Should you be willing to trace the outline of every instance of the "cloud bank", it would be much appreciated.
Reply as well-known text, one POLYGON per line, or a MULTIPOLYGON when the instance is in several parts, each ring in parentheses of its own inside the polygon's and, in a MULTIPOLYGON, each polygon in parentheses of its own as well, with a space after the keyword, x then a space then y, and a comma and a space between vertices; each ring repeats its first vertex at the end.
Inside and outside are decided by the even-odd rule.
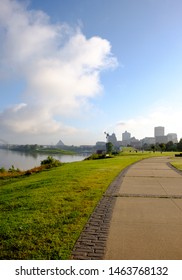
MULTIPOLYGON (((79 28, 73 28, 64 23, 52 24, 48 15, 41 11, 30 10, 25 3, 14 0, 0 0, 0 38, 1 42, 0 51, 0 79, 15 79, 25 81, 26 87, 20 104, 14 104, 0 112, 0 130, 10 134, 13 133, 22 137, 24 135, 44 135, 54 133, 58 135, 73 135, 78 132, 78 128, 71 127, 64 120, 84 116, 85 110, 89 110, 90 103, 92 99, 102 92, 102 86, 100 80, 100 74, 103 70, 115 67, 118 64, 116 58, 112 55, 110 43, 106 40, 99 37, 86 38, 79 28)), ((1 98, 5 98, 6 94, 4 91, 1 98)))
POLYGON ((122 139, 122 134, 125 130, 131 133, 131 137, 135 137, 140 140, 146 137, 154 137, 154 127, 160 126, 164 126, 165 128, 165 136, 169 133, 177 133, 178 139, 179 141, 182 136, 181 133, 181 129, 179 123, 180 118, 181 120, 181 115, 180 104, 176 105, 176 110, 174 110, 173 106, 169 105, 162 106, 158 106, 151 108, 147 114, 139 116, 125 120, 118 121, 118 122, 115 126, 115 130, 120 139, 122 139))

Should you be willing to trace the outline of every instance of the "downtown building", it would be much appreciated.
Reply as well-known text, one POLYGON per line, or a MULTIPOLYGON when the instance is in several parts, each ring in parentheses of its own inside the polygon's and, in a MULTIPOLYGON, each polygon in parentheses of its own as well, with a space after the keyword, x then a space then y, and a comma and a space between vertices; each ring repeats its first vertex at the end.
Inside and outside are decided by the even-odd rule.
POLYGON ((178 143, 177 134, 175 133, 167 133, 169 134, 165 135, 165 128, 161 126, 157 126, 159 127, 155 127, 154 130, 155 143, 160 143, 158 144, 162 143, 166 144, 171 141, 174 143, 178 143))
POLYGON ((130 133, 126 131, 123 133, 122 134, 122 145, 125 146, 132 144, 131 143, 131 133, 130 133))
POLYGON ((168 142, 167 137, 166 135, 165 137, 165 128, 161 126, 157 126, 159 127, 154 127, 154 131, 155 143, 162 143, 166 144, 168 142))

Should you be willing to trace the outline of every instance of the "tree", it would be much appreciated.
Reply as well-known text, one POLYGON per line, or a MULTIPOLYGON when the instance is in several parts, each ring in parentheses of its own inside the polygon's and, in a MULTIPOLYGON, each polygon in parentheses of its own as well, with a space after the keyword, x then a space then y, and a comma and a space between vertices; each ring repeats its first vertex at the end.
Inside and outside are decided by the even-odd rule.
POLYGON ((167 146, 163 143, 160 143, 159 146, 161 150, 161 154, 164 150, 165 152, 166 147, 167 146))
POLYGON ((181 152, 182 152, 182 137, 177 145, 177 150, 181 152))
POLYGON ((106 153, 111 154, 113 149, 113 144, 111 142, 107 142, 109 143, 106 143, 106 153))
POLYGON ((169 141, 166 145, 166 151, 176 151, 177 149, 177 145, 171 141, 169 141))
POLYGON ((152 151, 155 152, 156 151, 156 147, 153 143, 151 146, 152 151))

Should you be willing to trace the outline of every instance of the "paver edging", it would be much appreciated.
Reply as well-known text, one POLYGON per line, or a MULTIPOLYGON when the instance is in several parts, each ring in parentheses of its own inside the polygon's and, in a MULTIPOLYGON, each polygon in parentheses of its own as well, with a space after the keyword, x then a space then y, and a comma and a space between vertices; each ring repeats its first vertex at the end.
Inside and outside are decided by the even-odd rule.
POLYGON ((116 201, 116 195, 118 190, 127 171, 131 165, 120 172, 113 182, 111 183, 101 199, 94 210, 84 228, 73 249, 71 258, 74 260, 99 260, 103 259, 105 252, 107 238, 109 230, 110 221, 112 216, 113 209, 116 201))

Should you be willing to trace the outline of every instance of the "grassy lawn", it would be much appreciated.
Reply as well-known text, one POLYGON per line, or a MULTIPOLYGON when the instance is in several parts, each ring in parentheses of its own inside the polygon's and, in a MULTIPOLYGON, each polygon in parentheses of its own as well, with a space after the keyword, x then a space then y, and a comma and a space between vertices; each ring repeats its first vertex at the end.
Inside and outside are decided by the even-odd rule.
POLYGON ((16 178, 0 178, 0 217, 1 221, 0 234, 0 259, 69 259, 74 245, 90 215, 105 191, 109 185, 120 172, 122 170, 129 165, 143 158, 151 156, 161 156, 161 153, 128 153, 114 158, 99 160, 94 160, 70 163, 67 163, 59 167, 28 176, 24 176, 16 178))
POLYGON ((182 158, 174 158, 172 162, 171 163, 174 167, 182 171, 182 158))

